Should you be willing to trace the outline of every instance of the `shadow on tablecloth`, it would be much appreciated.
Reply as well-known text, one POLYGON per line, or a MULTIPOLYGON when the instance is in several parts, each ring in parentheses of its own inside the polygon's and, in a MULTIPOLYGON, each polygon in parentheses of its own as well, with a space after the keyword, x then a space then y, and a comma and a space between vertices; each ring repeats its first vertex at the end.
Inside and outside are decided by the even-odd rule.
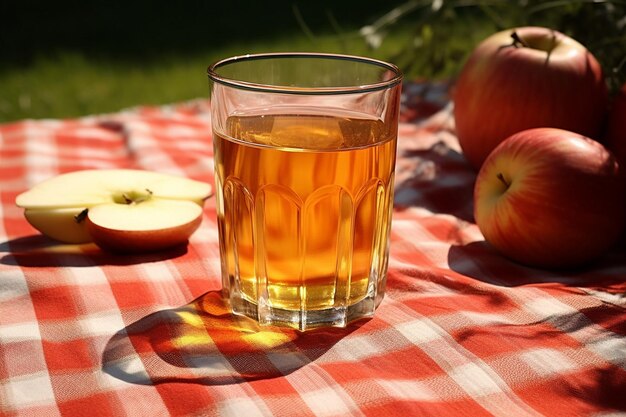
POLYGON ((426 118, 420 119, 411 124, 401 122, 398 133, 398 155, 396 165, 394 208, 401 211, 411 207, 417 207, 429 210, 435 214, 449 214, 467 222, 473 222, 473 191, 476 173, 463 156, 455 133, 452 104, 442 105, 440 110, 426 118))
POLYGON ((118 255, 105 252, 92 243, 86 244, 65 244, 52 240, 40 234, 18 238, 0 243, 0 264, 25 267, 85 267, 111 265, 123 266, 162 261, 177 258, 187 253, 187 243, 169 249, 150 253, 127 255, 118 255))
POLYGON ((413 206, 423 208, 437 214, 449 214, 467 222, 473 222, 473 185, 476 173, 470 169, 462 155, 443 142, 438 142, 426 149, 401 149, 402 158, 398 160, 397 174, 394 203, 395 210, 401 210, 413 206))
POLYGON ((613 287, 623 287, 626 276, 613 272, 622 266, 626 255, 626 241, 622 240, 602 257, 591 263, 571 269, 552 270, 532 268, 507 259, 485 241, 481 240, 461 245, 453 245, 449 248, 447 261, 451 270, 463 275, 486 283, 504 287, 515 287, 536 284, 558 284, 562 286, 589 288, 601 288, 609 293, 613 287))
POLYGON ((338 341, 360 327, 365 321, 355 322, 345 329, 336 328, 322 329, 304 333, 285 328, 261 327, 252 319, 231 315, 219 291, 210 291, 188 304, 178 308, 159 311, 145 317, 117 332, 108 342, 102 356, 102 370, 112 376, 130 383, 149 385, 171 382, 222 385, 285 376, 310 363, 329 350, 338 341))

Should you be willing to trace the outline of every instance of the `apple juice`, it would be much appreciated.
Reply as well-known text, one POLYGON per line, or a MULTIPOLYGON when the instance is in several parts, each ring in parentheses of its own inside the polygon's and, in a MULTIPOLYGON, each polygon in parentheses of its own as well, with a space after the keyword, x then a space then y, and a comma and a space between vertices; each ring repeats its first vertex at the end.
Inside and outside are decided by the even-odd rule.
POLYGON ((386 127, 380 120, 338 110, 332 116, 320 114, 312 109, 303 109, 287 114, 248 114, 229 117, 223 127, 214 132, 218 221, 224 286, 249 302, 280 309, 305 311, 350 306, 384 287, 388 255, 388 240, 391 218, 397 129, 386 127))

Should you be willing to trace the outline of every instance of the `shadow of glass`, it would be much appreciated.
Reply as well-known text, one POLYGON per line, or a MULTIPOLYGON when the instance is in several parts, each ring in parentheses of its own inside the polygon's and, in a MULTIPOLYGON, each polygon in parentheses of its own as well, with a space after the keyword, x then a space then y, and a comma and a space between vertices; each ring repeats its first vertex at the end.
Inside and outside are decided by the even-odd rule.
POLYGON ((103 353, 102 362, 103 371, 119 379, 135 384, 152 385, 168 382, 194 383, 209 385, 223 385, 246 381, 273 378, 287 375, 315 360, 340 340, 362 325, 364 321, 355 322, 345 329, 337 328, 320 329, 302 333, 292 329, 260 326, 253 320, 231 314, 219 291, 211 291, 182 307, 160 311, 147 316, 119 331, 108 342, 103 353))
POLYGON ((448 266, 454 271, 466 276, 491 284, 508 287, 512 287, 535 284, 556 284, 560 286, 599 288, 611 292, 612 286, 618 290, 623 286, 626 276, 610 273, 613 269, 623 267, 626 256, 626 247, 616 247, 604 257, 596 262, 573 269, 551 270, 534 268, 517 263, 506 258, 498 252, 485 241, 476 241, 468 244, 451 246, 448 252, 448 266))
POLYGON ((180 257, 187 253, 187 245, 183 244, 166 250, 142 254, 125 255, 108 253, 102 250, 94 244, 63 244, 52 240, 42 235, 34 235, 18 238, 0 243, 0 253, 5 252, 4 256, 0 257, 0 264, 25 267, 69 266, 74 267, 91 266, 114 265, 120 266, 154 262, 180 257))

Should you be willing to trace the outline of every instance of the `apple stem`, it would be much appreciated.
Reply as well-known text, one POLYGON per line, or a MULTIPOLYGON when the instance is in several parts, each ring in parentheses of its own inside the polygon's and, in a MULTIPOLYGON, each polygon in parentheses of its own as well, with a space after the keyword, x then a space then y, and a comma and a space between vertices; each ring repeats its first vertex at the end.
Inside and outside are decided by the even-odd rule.
POLYGON ((516 31, 511 32, 511 38, 513 39, 513 43, 510 45, 516 48, 519 48, 520 46, 525 47, 529 47, 529 45, 518 35, 516 31))
POLYGON ((85 209, 75 216, 74 215, 74 219, 77 223, 81 223, 83 221, 84 221, 88 214, 88 208, 85 208, 85 209))
POLYGON ((510 187, 511 183, 505 179, 504 175, 502 173, 498 173, 497 176, 498 179, 504 184, 507 189, 510 187))

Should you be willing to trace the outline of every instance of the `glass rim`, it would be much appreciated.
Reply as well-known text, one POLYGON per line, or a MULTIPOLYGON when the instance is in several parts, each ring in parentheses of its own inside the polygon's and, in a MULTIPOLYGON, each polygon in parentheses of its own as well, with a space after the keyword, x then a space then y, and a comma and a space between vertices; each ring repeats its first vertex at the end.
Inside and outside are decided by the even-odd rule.
POLYGON ((393 87, 402 81, 403 75, 401 71, 396 65, 377 59, 353 55, 326 53, 304 52, 276 52, 274 53, 264 53, 240 55, 219 60, 209 66, 207 72, 209 79, 217 83, 227 86, 251 91, 290 94, 315 95, 356 94, 384 90, 393 87), (393 72, 394 76, 388 80, 360 85, 324 87, 303 87, 257 83, 229 78, 218 74, 217 70, 221 67, 238 62, 268 59, 283 59, 285 58, 309 58, 352 61, 381 67, 393 72))

